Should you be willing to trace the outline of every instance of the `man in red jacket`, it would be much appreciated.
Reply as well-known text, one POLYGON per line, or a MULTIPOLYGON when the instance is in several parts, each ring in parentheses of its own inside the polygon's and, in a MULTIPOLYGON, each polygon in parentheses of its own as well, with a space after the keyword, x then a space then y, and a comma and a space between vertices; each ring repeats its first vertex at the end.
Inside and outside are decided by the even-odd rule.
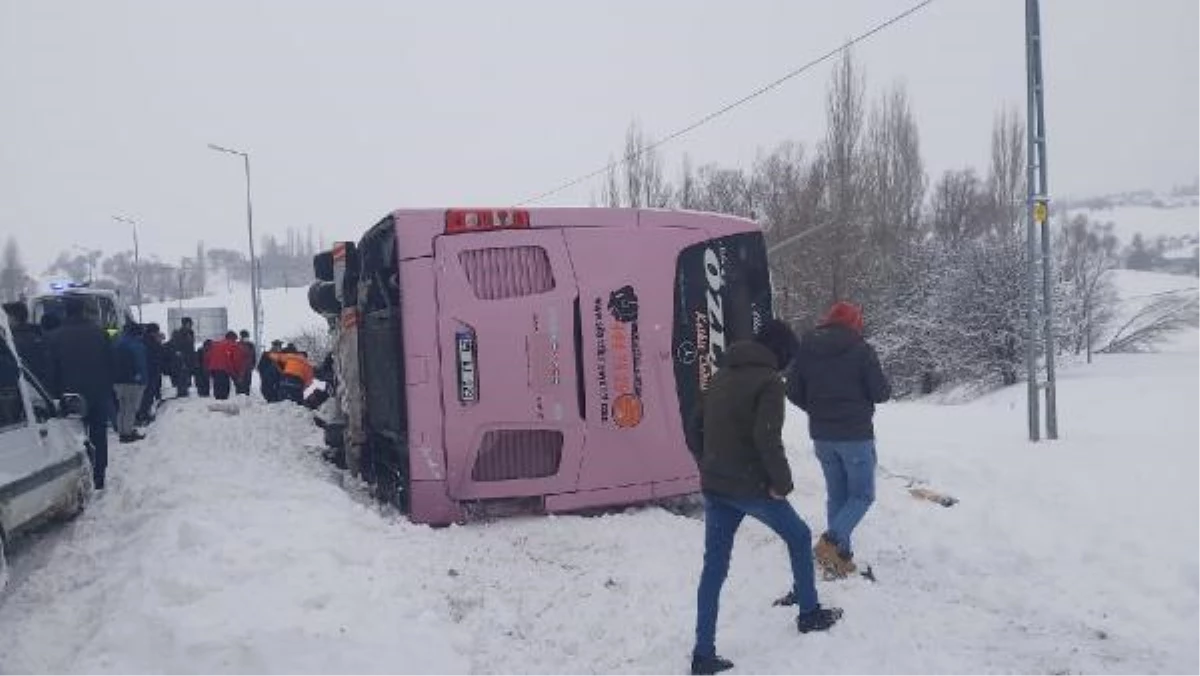
POLYGON ((226 334, 223 340, 212 345, 206 356, 206 366, 212 375, 213 397, 221 401, 229 398, 232 384, 235 379, 240 378, 246 368, 244 351, 238 342, 238 335, 231 331, 226 334))

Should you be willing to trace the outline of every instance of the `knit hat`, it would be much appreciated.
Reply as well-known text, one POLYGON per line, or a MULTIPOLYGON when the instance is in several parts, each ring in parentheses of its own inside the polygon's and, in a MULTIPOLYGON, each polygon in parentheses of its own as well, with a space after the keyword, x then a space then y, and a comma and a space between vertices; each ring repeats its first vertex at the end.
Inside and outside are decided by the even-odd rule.
POLYGON ((849 302, 839 301, 833 305, 822 321, 822 326, 839 325, 850 329, 858 333, 862 333, 864 321, 861 308, 849 302))
POLYGON ((798 339, 788 324, 778 319, 770 319, 761 326, 755 337, 755 341, 767 348, 773 353, 777 360, 778 367, 782 369, 790 363, 798 348, 798 339))

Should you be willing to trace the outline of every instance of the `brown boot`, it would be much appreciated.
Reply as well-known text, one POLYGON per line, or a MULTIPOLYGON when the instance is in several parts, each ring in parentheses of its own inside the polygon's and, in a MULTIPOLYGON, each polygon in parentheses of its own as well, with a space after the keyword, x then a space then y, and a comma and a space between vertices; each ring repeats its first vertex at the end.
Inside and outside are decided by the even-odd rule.
POLYGON ((826 534, 822 534, 814 548, 814 557, 816 562, 821 568, 827 578, 832 577, 843 577, 839 572, 839 564, 841 559, 838 553, 837 546, 826 534))
POLYGON ((842 579, 855 572, 857 568, 853 561, 852 556, 843 556, 834 542, 829 538, 827 534, 823 534, 814 548, 815 559, 822 569, 824 578, 828 580, 835 579, 842 579))

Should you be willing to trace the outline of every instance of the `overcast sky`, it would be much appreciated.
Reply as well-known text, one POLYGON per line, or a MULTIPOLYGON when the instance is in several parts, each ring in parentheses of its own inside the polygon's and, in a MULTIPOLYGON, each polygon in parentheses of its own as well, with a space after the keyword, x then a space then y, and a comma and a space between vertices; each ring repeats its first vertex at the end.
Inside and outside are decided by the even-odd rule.
MULTIPOLYGON (((210 246, 246 248, 244 179, 239 158, 207 150, 210 141, 251 152, 256 228, 260 233, 312 226, 330 238, 356 236, 393 207, 514 203, 602 165, 620 149, 625 127, 636 116, 650 134, 665 135, 913 5, 916 0, 739 0, 730 2, 614 0, 468 2, 334 1, 73 2, 0 0, 0 237, 15 233, 31 268, 40 272, 56 252, 72 246, 130 248, 129 229, 110 220, 114 213, 138 218, 143 249, 175 262, 202 239, 210 246)), ((1073 196, 1192 182, 1198 174, 1198 3, 1194 0, 1045 0, 1042 5, 1051 194, 1073 196)), ((1017 0, 940 0, 855 49, 873 94, 900 79, 908 86, 931 179, 950 168, 986 165, 992 114, 1003 105, 1025 106, 1024 3, 1017 0)), ((685 151, 696 162, 751 163, 757 151, 789 138, 813 145, 823 133, 827 63, 663 148, 672 178, 685 151)), ((547 202, 586 204, 598 185, 591 182, 547 202)))

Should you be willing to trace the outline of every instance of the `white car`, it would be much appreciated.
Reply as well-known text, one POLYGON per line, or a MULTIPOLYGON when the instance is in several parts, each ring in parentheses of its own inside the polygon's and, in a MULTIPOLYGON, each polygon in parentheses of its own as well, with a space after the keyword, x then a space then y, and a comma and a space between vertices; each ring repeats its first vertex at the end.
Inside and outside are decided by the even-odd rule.
POLYGON ((80 420, 86 411, 83 399, 76 394, 66 394, 56 402, 23 366, 13 343, 6 316, 0 312, 0 589, 4 588, 8 578, 5 549, 16 535, 55 517, 73 517, 83 511, 92 493, 92 472, 87 443, 80 420))

